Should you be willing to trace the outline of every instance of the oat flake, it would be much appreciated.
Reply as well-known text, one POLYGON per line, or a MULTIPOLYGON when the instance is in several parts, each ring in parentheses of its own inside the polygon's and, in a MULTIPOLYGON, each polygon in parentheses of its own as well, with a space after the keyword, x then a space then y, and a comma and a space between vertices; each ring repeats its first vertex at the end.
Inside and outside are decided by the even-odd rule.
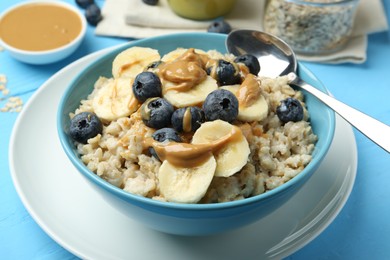
POLYGON ((0 108, 0 112, 20 112, 22 109, 23 105, 23 101, 20 97, 14 96, 8 96, 10 92, 10 90, 6 87, 7 79, 6 75, 2 74, 0 74, 0 91, 2 95, 0 98, 0 102, 6 100, 7 100, 3 107, 0 108))

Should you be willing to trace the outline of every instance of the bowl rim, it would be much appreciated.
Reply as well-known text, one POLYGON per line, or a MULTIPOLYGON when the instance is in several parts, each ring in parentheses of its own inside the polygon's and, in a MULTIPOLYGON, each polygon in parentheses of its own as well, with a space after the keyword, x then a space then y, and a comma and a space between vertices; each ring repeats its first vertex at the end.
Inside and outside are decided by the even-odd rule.
MULTIPOLYGON (((264 193, 240 200, 215 203, 200 204, 190 203, 191 204, 182 203, 161 201, 139 195, 133 194, 111 184, 87 168, 75 154, 74 149, 68 141, 69 138, 62 126, 63 118, 64 114, 62 112, 66 101, 75 87, 75 83, 80 79, 93 67, 103 60, 128 48, 152 41, 172 39, 179 37, 198 37, 204 40, 206 36, 225 40, 227 36, 222 34, 203 32, 191 32, 189 33, 176 33, 130 41, 126 44, 122 44, 99 57, 82 70, 78 74, 69 84, 60 100, 57 111, 57 130, 61 144, 67 156, 72 163, 82 175, 105 190, 116 195, 121 199, 128 201, 130 200, 139 205, 169 209, 175 210, 204 211, 226 209, 247 206, 258 202, 264 200, 272 199, 273 195, 279 193, 281 194, 286 192, 304 179, 310 176, 310 171, 315 171, 325 156, 328 151, 334 136, 335 126, 335 112, 324 104, 324 109, 328 112, 327 116, 329 119, 329 128, 326 132, 323 149, 317 152, 315 157, 311 161, 304 169, 293 178, 281 185, 264 193)), ((319 79, 303 65, 299 63, 298 75, 301 70, 309 77, 316 81, 317 85, 315 87, 325 92, 329 92, 319 79)))
POLYGON ((61 1, 49 0, 30 0, 30 1, 18 3, 11 6, 4 10, 0 15, 0 25, 3 17, 12 11, 24 6, 32 5, 37 4, 45 4, 54 5, 58 6, 63 7, 75 13, 80 20, 81 24, 81 29, 78 35, 73 40, 66 44, 53 49, 36 51, 20 49, 11 45, 6 42, 0 36, 0 45, 12 52, 19 53, 20 55, 37 56, 54 54, 62 51, 67 49, 81 41, 84 37, 86 33, 87 29, 87 23, 85 18, 83 14, 74 6, 66 2, 61 1))

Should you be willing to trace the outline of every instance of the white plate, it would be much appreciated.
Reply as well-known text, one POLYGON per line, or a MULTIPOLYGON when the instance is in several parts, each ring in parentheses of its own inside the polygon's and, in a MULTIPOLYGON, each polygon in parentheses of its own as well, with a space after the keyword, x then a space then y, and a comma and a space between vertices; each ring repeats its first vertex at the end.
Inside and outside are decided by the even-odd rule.
POLYGON ((18 193, 27 210, 44 231, 63 247, 81 258, 96 259, 252 259, 281 258, 293 253, 308 243, 317 236, 332 222, 346 202, 353 186, 357 167, 357 154, 355 138, 351 127, 337 116, 335 138, 327 156, 318 170, 302 189, 284 206, 262 220, 249 226, 232 232, 210 237, 182 237, 164 234, 147 228, 121 214, 100 197, 70 163, 62 149, 57 136, 56 121, 57 107, 62 94, 72 78, 87 64, 109 50, 104 50, 88 56, 68 66, 49 79, 32 97, 18 118, 11 138, 9 152, 11 174, 18 193))

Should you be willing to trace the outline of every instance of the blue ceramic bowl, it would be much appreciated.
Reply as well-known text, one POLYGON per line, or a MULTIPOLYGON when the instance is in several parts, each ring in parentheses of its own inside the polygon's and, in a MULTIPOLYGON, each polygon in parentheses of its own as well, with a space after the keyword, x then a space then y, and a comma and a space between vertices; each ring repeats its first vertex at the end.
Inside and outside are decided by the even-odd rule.
MULTIPOLYGON (((258 220, 271 213, 288 201, 304 184, 316 170, 325 156, 332 141, 335 128, 335 116, 333 111, 328 108, 311 95, 305 93, 306 102, 311 118, 312 129, 318 137, 312 160, 306 168, 294 178, 281 186, 263 194, 237 201, 212 204, 185 204, 162 202, 131 194, 106 182, 88 169, 81 161, 74 145, 68 134, 70 121, 68 115, 79 106, 80 100, 85 99, 92 90, 94 83, 99 76, 111 77, 112 61, 118 53, 132 46, 150 47, 158 50, 163 55, 179 47, 188 48, 192 47, 205 50, 213 49, 226 54, 225 42, 226 36, 221 34, 199 33, 189 33, 187 34, 176 34, 144 39, 131 42, 112 51, 94 62, 84 69, 72 82, 66 90, 59 105, 58 116, 58 131, 60 140, 66 154, 77 169, 89 182, 104 199, 108 200, 110 204, 131 218, 152 228, 167 233, 185 235, 205 235, 223 232, 245 226, 258 220)), ((306 81, 322 91, 326 92, 325 88, 315 76, 300 64, 299 69, 299 75, 306 81)))

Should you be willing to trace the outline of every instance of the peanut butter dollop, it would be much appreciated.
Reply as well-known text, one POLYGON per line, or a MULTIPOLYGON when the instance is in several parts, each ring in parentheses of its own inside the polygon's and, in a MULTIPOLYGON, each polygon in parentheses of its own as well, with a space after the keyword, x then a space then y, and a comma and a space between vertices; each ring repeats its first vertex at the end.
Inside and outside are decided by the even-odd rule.
POLYGON ((193 48, 190 48, 184 53, 176 59, 171 62, 163 63, 159 69, 158 75, 162 80, 164 85, 164 81, 169 81, 175 84, 164 89, 165 92, 169 90, 174 90, 184 92, 189 90, 200 83, 207 78, 207 74, 204 68, 205 66, 205 61, 203 55, 197 54, 193 48))
POLYGON ((252 105, 259 97, 261 94, 260 86, 260 82, 257 79, 253 74, 249 74, 247 75, 246 75, 245 79, 242 83, 237 91, 236 95, 239 102, 239 106, 244 107, 248 107, 252 105))

